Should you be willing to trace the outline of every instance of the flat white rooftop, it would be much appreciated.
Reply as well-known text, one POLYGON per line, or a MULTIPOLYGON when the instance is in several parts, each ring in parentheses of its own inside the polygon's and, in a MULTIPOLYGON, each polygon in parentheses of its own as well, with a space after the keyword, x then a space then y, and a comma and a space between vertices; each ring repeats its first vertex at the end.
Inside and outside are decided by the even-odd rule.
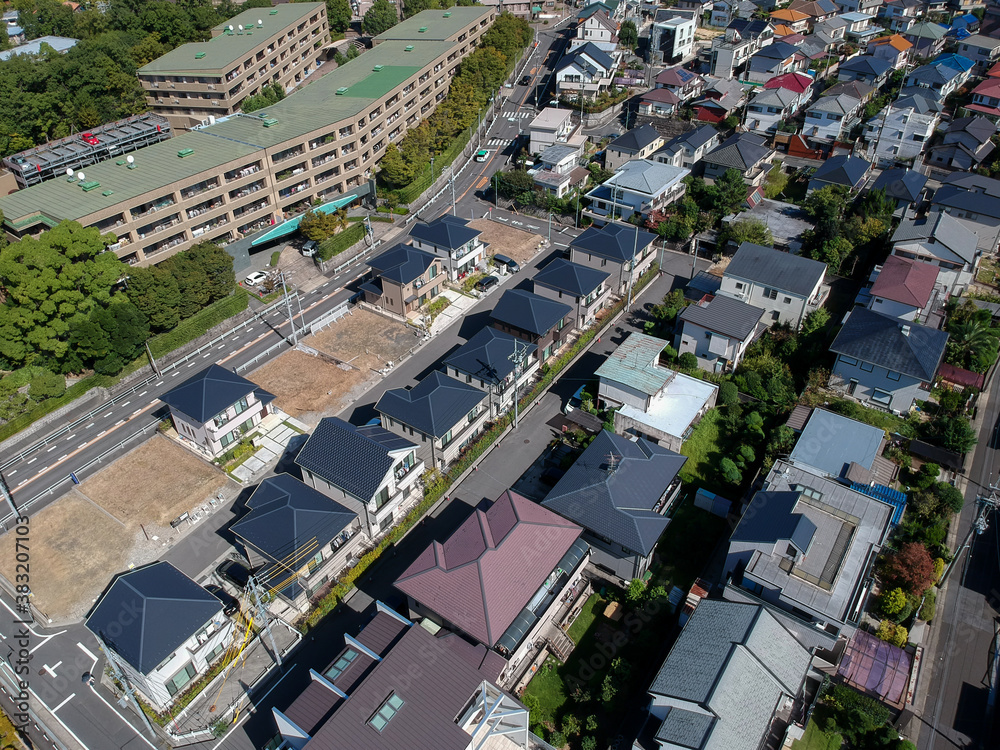
POLYGON ((651 399, 649 409, 645 411, 626 404, 619 411, 622 415, 652 427, 666 434, 681 437, 712 396, 717 387, 710 383, 678 372, 668 385, 651 399))

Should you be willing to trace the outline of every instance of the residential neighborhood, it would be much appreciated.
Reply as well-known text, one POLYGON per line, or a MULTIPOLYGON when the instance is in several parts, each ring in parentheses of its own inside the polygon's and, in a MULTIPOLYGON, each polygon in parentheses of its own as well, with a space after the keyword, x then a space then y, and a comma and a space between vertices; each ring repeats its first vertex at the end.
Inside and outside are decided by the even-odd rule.
POLYGON ((1000 4, 995 0, 692 0, 458 4, 356 0, 280 3, 31 0, 7 5, 0 73, 0 604, 12 617, 0 626, 0 744, 10 748, 256 750, 400 748, 472 750, 921 750, 1000 747, 998 640, 1000 351, 1000 4))

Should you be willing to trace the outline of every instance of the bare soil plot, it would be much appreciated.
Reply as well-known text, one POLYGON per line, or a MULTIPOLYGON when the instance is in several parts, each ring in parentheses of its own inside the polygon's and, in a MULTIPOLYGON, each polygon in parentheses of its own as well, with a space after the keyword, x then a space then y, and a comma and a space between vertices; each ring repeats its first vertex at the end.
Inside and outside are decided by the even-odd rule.
MULTIPOLYGON (((55 620, 78 619, 83 616, 114 574, 127 569, 135 541, 135 534, 74 489, 31 518, 29 539, 31 588, 35 596, 34 601, 40 610, 55 620)), ((0 572, 10 581, 15 581, 15 533, 6 533, 0 540, 0 572)))
POLYGON ((367 377, 386 366, 387 361, 397 362, 419 342, 415 332, 403 324, 367 310, 355 308, 350 315, 344 317, 317 334, 309 337, 304 343, 328 355, 359 369, 367 377))
POLYGON ((345 407, 344 400, 353 389, 373 376, 370 370, 361 370, 349 365, 337 365, 323 358, 301 351, 293 350, 283 354, 252 373, 249 379, 275 395, 277 406, 292 416, 310 422, 317 420, 326 413, 337 413, 345 407))
POLYGON ((133 529, 137 529, 139 524, 157 524, 162 527, 181 514, 203 504, 227 483, 228 479, 225 474, 184 448, 158 434, 81 484, 80 490, 109 513, 133 529))
POLYGON ((528 261, 538 252, 538 246, 544 237, 488 219, 479 219, 470 222, 469 226, 481 231, 480 239, 490 245, 487 251, 491 254, 500 253, 513 259, 523 266, 528 261))

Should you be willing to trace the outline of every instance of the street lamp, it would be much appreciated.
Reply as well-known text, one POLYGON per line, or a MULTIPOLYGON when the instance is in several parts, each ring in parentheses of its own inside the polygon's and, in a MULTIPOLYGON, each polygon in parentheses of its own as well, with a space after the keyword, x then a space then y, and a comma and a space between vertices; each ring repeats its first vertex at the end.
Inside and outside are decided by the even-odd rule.
POLYGON ((552 219, 553 215, 550 211, 548 214, 548 227, 547 240, 551 245, 551 235, 552 219))
POLYGON ((432 171, 432 186, 434 183, 434 164, 435 158, 433 154, 430 159, 432 171))

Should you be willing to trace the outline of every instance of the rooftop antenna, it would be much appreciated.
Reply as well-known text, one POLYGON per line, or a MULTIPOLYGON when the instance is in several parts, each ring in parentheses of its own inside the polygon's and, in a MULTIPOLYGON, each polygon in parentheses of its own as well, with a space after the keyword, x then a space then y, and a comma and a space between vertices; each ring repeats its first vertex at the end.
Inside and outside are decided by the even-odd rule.
POLYGON ((607 459, 608 469, 608 475, 614 474, 617 468, 617 464, 619 457, 613 452, 611 452, 604 457, 607 459))
POLYGON ((133 164, 135 160, 133 155, 129 155, 125 158, 128 164, 133 164))
POLYGON ((264 22, 260 19, 258 19, 257 22, 258 27, 262 27, 263 23, 264 22))

